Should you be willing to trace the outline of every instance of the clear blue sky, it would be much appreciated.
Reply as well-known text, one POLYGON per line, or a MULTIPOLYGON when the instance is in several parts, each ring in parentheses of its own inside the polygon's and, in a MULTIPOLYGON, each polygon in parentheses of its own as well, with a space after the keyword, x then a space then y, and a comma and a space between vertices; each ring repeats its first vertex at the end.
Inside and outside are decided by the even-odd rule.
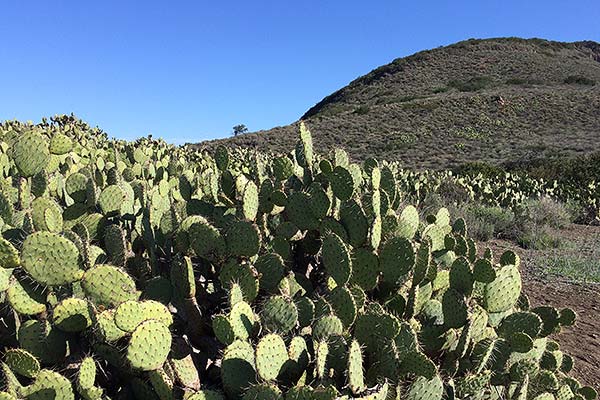
POLYGON ((320 0, 300 1, 116 1, 6 0, 0 6, 0 120, 17 118, 37 121, 43 116, 73 112, 116 137, 130 139, 150 133, 176 143, 191 142, 230 135, 232 125, 244 123, 253 131, 293 122, 323 97, 376 67, 414 52, 474 37, 521 36, 567 41, 588 39, 600 41, 600 7, 598 0, 582 1, 547 0, 391 1, 320 0))

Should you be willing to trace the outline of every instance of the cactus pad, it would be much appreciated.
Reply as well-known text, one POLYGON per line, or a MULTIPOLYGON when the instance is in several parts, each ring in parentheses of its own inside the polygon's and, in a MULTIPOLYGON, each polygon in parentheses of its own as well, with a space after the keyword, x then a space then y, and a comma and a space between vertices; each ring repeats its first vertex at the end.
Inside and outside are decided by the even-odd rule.
POLYGON ((135 282, 127 273, 120 269, 110 265, 100 264, 86 271, 82 279, 82 286, 86 294, 97 304, 109 306, 115 306, 125 301, 138 299, 140 294, 136 289, 135 282))
POLYGON ((348 383, 350 388, 354 394, 358 394, 365 390, 366 386, 365 386, 363 370, 363 360, 360 345, 356 340, 353 340, 349 347, 348 356, 348 383))
POLYGON ((76 298, 67 298, 54 307, 53 312, 53 322, 56 327, 66 332, 79 332, 84 330, 92 325, 92 311, 90 305, 84 300, 76 298))
POLYGON ((72 386, 68 379, 61 375, 53 371, 47 370, 41 370, 33 383, 29 386, 23 388, 22 393, 27 399, 36 400, 61 399, 62 400, 74 400, 75 398, 72 386))
POLYGON ((46 166, 50 155, 48 143, 44 137, 38 133, 31 131, 21 135, 17 141, 13 144, 12 152, 13 160, 21 175, 25 177, 31 177, 43 170, 46 166))
POLYGON ((521 293, 521 276, 516 266, 508 265, 501 268, 497 273, 496 279, 485 286, 484 293, 484 297, 485 307, 487 311, 492 313, 499 312, 503 312, 513 307, 516 303, 521 293))
POLYGON ((15 248, 10 242, 2 237, 0 237, 0 267, 7 268, 13 268, 17 267, 20 263, 20 259, 18 251, 15 248))
POLYGON ((352 265, 349 251, 343 241, 335 234, 331 233, 323 240, 322 251, 323 261, 325 268, 329 274, 335 281, 339 285, 345 285, 348 281, 352 272, 352 265))
POLYGON ((228 228, 226 237, 227 247, 231 255, 250 257, 258 253, 260 245, 260 234, 256 225, 245 221, 240 221, 233 224, 228 228))
POLYGON ((135 330, 132 335, 127 348, 127 359, 133 368, 148 371, 160 368, 165 361, 170 350, 172 337, 167 326, 161 322, 156 320, 147 320, 139 325, 135 330))
POLYGON ((74 282, 80 279, 83 275, 83 271, 80 267, 80 257, 78 249, 71 241, 56 234, 48 232, 37 232, 30 235, 25 239, 21 256, 21 262, 24 269, 38 282, 47 285, 62 285, 74 282))
POLYGON ((385 242, 381 251, 379 259, 381 269, 383 273, 383 279, 387 282, 394 284, 404 275, 411 271, 414 266, 415 260, 415 252, 411 243, 411 242, 403 238, 397 237, 385 242))
POLYGON ((24 280, 22 281, 11 277, 9 287, 6 293, 8 302, 17 313, 24 315, 32 315, 41 313, 46 310, 45 299, 43 293, 40 288, 33 285, 24 280))
POLYGON ((261 378, 268 381, 275 380, 278 376, 283 366, 288 359, 288 355, 285 343, 279 334, 268 334, 259 341, 256 347, 256 365, 257 371, 261 378))
POLYGON ((298 324, 298 309, 291 299, 286 298, 282 296, 275 296, 266 300, 262 307, 261 318, 263 322, 263 327, 269 331, 284 334, 292 330, 298 324))
POLYGON ((5 362, 11 370, 20 375, 29 378, 35 378, 40 371, 40 363, 37 358, 27 351, 23 349, 9 349, 5 351, 4 360, 5 362))

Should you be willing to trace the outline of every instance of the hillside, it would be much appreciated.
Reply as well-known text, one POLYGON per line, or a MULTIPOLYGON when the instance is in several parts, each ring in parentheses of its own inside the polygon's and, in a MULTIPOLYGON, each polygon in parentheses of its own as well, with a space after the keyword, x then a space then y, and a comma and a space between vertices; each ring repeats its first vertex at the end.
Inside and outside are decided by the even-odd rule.
MULTIPOLYGON (((560 43, 537 39, 502 38, 465 41, 397 59, 368 73, 320 101, 300 118, 309 124, 317 147, 324 150, 339 146, 344 147, 356 161, 373 155, 380 159, 397 160, 412 168, 446 168, 472 161, 486 161, 494 164, 526 160, 552 154, 573 155, 600 149, 600 44, 593 42, 560 43)), ((262 148, 279 152, 290 148, 297 138, 295 124, 218 141, 204 142, 194 146, 213 147, 218 143, 262 148)))

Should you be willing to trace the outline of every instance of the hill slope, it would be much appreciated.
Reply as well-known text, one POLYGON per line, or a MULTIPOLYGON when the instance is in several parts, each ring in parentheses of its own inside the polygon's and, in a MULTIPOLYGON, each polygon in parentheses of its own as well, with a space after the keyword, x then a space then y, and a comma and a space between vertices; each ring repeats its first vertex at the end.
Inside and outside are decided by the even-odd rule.
MULTIPOLYGON (((327 150, 340 145, 357 161, 372 155, 380 159, 399 160, 413 168, 445 168, 476 160, 498 164, 508 161, 517 161, 550 154, 576 154, 600 149, 600 44, 593 42, 562 43, 535 39, 502 38, 466 41, 401 58, 374 70, 325 98, 300 117, 307 121, 318 148, 327 150)), ((200 143, 199 147, 212 147, 217 143, 256 147, 277 151, 288 149, 298 136, 295 124, 223 140, 200 143)))

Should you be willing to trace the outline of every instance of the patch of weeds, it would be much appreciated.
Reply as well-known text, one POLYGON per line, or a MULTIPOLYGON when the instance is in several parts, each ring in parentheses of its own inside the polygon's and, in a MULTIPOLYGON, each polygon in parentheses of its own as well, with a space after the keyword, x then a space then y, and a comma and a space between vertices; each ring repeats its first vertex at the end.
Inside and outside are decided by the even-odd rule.
POLYGON ((516 242, 522 247, 526 249, 541 250, 561 247, 562 242, 561 237, 556 234, 546 225, 539 225, 528 222, 524 222, 519 228, 516 234, 516 242))
POLYGON ((592 86, 596 84, 595 80, 579 75, 571 75, 566 78, 565 77, 564 83, 569 84, 587 85, 592 86))
POLYGON ((444 93, 448 91, 450 88, 446 86, 442 87, 437 87, 432 90, 432 93, 436 94, 440 93, 444 93))
POLYGON ((556 256, 548 259, 544 271, 552 275, 564 277, 574 281, 585 283, 593 282, 596 283, 600 283, 600 260, 596 259, 589 259, 584 257, 574 256, 556 256))
POLYGON ((491 86, 492 82, 492 78, 488 76, 477 76, 469 79, 465 81, 453 80, 449 82, 449 86, 454 88, 462 92, 472 92, 481 90, 491 86))
POLYGON ((359 115, 363 115, 367 114, 370 110, 370 107, 367 105, 362 105, 355 109, 353 113, 359 115))
POLYGON ((471 203, 459 208, 455 213, 460 216, 466 221, 470 234, 476 239, 480 241, 487 241, 496 238, 502 238, 510 236, 514 229, 515 219, 515 215, 511 210, 493 206, 487 206, 477 203, 471 203))
POLYGON ((509 85, 538 85, 543 84, 543 81, 539 79, 531 78, 521 78, 515 77, 517 78, 511 78, 506 80, 505 83, 509 85))
POLYGON ((489 136, 489 132, 484 131, 480 130, 475 127, 471 126, 464 127, 451 130, 451 133, 453 136, 473 140, 486 140, 489 136))

